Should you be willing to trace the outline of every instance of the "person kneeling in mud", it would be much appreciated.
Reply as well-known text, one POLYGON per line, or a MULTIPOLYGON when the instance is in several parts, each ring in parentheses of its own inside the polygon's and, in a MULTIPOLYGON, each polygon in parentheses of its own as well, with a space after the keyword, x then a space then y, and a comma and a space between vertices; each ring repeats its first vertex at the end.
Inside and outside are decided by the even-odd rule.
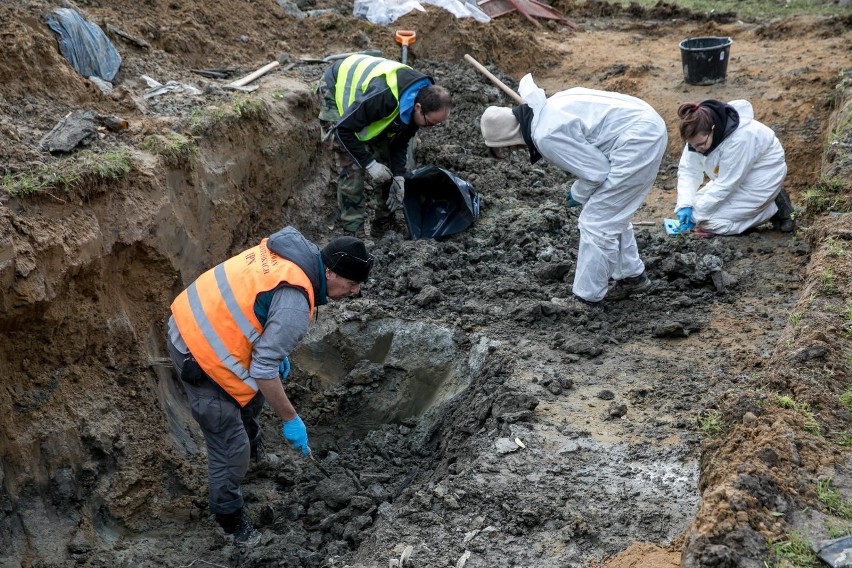
POLYGON ((494 158, 505 158, 514 149, 528 149, 532 164, 543 158, 577 178, 568 194, 569 206, 583 205, 579 220, 580 241, 571 299, 556 301, 580 309, 597 306, 604 300, 618 300, 649 287, 651 283, 639 254, 630 219, 650 192, 667 144, 667 129, 664 121, 652 107, 638 98, 618 93, 579 88, 574 88, 559 92, 548 98, 528 74, 520 81, 519 92, 526 102, 511 109, 493 106, 487 108, 481 118, 481 133, 494 158))
POLYGON ((704 234, 735 235, 771 220, 775 229, 789 233, 795 228, 792 218, 793 208, 786 190, 782 187, 787 171, 784 151, 778 139, 770 128, 755 120, 752 105, 746 100, 736 100, 726 104, 715 100, 706 100, 698 104, 684 103, 678 109, 680 135, 685 144, 678 168, 677 203, 675 209, 682 231, 693 229, 704 234), (710 180, 701 187, 706 178, 710 180))

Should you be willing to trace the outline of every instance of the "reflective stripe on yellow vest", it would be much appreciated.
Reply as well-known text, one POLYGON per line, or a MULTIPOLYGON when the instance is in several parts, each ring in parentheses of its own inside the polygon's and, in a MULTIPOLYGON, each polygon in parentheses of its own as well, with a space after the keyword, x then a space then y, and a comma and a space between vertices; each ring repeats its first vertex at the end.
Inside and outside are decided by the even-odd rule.
MULTIPOLYGON (((371 81, 376 77, 384 76, 387 84, 397 101, 399 101, 397 70, 407 66, 396 61, 364 55, 351 55, 342 61, 338 71, 335 89, 335 100, 340 116, 344 116, 349 107, 353 104, 359 94, 365 93, 371 81)), ((356 134, 359 140, 366 141, 376 137, 400 114, 398 104, 394 111, 388 116, 368 125, 356 134)))
POLYGON ((204 273, 175 299, 171 306, 176 325, 189 350, 201 368, 243 407, 256 395, 258 388, 256 382, 249 374, 253 345, 264 329, 254 312, 255 300, 260 293, 272 290, 284 283, 305 290, 312 315, 314 310, 314 291, 310 279, 299 266, 279 256, 267 248, 267 239, 263 239, 260 244, 229 259, 204 273))

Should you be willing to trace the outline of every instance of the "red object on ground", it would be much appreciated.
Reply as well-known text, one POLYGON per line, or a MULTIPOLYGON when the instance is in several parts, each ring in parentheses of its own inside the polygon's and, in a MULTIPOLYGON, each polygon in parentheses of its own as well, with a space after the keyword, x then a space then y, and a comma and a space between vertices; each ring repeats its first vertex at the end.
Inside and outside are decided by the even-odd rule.
POLYGON ((479 0, 478 4, 483 11, 492 18, 516 11, 520 13, 537 26, 541 28, 541 24, 534 18, 552 19, 559 21, 572 29, 578 28, 574 23, 565 18, 563 14, 551 7, 536 0, 479 0))

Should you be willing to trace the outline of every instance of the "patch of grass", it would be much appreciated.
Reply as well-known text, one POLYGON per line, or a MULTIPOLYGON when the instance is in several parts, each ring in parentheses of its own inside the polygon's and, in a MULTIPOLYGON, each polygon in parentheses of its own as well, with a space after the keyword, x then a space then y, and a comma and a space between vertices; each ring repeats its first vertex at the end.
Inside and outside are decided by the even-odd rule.
POLYGON ((825 526, 829 535, 831 539, 852 535, 852 525, 847 524, 838 526, 830 523, 826 522, 825 526))
POLYGON ((726 429, 722 418, 722 414, 718 411, 712 411, 705 414, 699 418, 698 422, 700 430, 707 436, 715 436, 720 434, 726 429))
POLYGON ((849 412, 852 413, 852 387, 851 385, 844 393, 840 395, 840 401, 849 412))
POLYGON ((789 323, 794 327, 796 327, 801 321, 802 317, 802 313, 798 312, 794 312, 790 314, 789 319, 789 323))
POLYGON ((89 150, 78 153, 72 157, 54 164, 44 166, 33 172, 16 175, 6 175, 0 181, 0 189, 13 197, 24 197, 38 193, 44 193, 58 199, 52 192, 73 190, 91 181, 109 181, 118 179, 129 173, 132 165, 130 154, 124 150, 102 153, 89 150))
POLYGON ((825 507, 829 513, 845 519, 852 519, 852 502, 845 499, 836 490, 831 487, 831 478, 827 479, 817 480, 816 489, 818 499, 825 507))
POLYGON ((803 197, 803 203, 808 213, 812 215, 832 211, 846 212, 852 209, 852 204, 847 196, 850 192, 847 183, 844 179, 837 177, 827 178, 822 176, 816 183, 804 192, 803 197))
POLYGON ((848 335, 852 335, 852 301, 846 304, 843 316, 843 328, 844 332, 848 335))
POLYGON ((836 278, 833 271, 830 267, 826 267, 819 275, 817 279, 817 284, 820 291, 824 294, 829 295, 833 295, 837 293, 837 287, 836 278))
POLYGON ((814 567, 818 566, 818 558, 811 549, 809 540, 804 536, 794 532, 787 535, 787 540, 775 542, 770 544, 770 549, 773 562, 767 566, 792 566, 797 568, 814 567))
POLYGON ((828 135, 828 143, 831 143, 840 139, 841 139, 852 123, 852 107, 850 107, 844 117, 838 121, 836 126, 832 132, 828 135))
POLYGON ((846 255, 847 251, 842 240, 837 240, 834 236, 830 236, 825 240, 825 244, 827 248, 827 255, 835 257, 842 257, 846 255))
POLYGON ((245 98, 235 101, 232 106, 234 114, 237 118, 250 119, 255 119, 264 118, 266 110, 264 104, 260 101, 256 99, 245 98))
POLYGON ((807 402, 798 402, 792 397, 788 395, 776 395, 775 402, 779 407, 794 410, 804 417, 803 429, 808 432, 816 436, 822 436, 821 428, 817 420, 815 414, 807 402))
MULTIPOLYGON (((782 2, 767 2, 763 0, 722 0, 718 1, 704 0, 678 0, 677 6, 688 9, 693 12, 707 14, 735 12, 739 16, 783 17, 798 14, 823 15, 842 14, 842 9, 835 5, 817 0, 786 0, 782 2)), ((647 8, 657 5, 657 0, 623 0, 621 5, 638 4, 647 8)))
POLYGON ((807 410, 800 410, 800 413, 804 416, 805 420, 803 425, 803 429, 807 432, 816 436, 821 436, 822 434, 821 428, 814 415, 811 411, 807 410))
POLYGON ((145 138, 141 145, 142 149, 162 157, 167 162, 173 164, 177 164, 185 162, 192 155, 197 151, 198 147, 196 142, 193 138, 184 136, 178 133, 171 132, 165 135, 152 135, 145 138))
POLYGON ((6 175, 0 181, 0 185, 4 192, 14 197, 22 197, 44 191, 49 188, 52 187, 41 173, 36 174, 6 175))
POLYGON ((790 409, 794 409, 798 406, 794 398, 788 395, 778 395, 775 401, 780 407, 790 409))
POLYGON ((236 120, 259 120, 267 117, 268 109, 261 100, 244 97, 238 99, 227 105, 220 107, 209 107, 194 111, 191 115, 189 121, 190 132, 195 135, 201 135, 209 132, 212 127, 218 123, 236 120))
POLYGON ((129 153, 125 151, 116 151, 104 153, 86 152, 80 154, 79 161, 79 169, 76 171, 83 177, 89 174, 107 180, 113 180, 118 179, 130 172, 131 164, 129 153))

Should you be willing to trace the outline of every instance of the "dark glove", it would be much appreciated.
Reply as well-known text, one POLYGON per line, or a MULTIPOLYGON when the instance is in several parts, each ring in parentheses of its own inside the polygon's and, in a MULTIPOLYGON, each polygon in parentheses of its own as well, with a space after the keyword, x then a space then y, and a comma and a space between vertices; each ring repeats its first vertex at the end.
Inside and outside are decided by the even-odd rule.
POLYGON ((305 426, 301 418, 297 415, 294 419, 283 423, 282 428, 282 436, 287 440, 292 443, 295 449, 300 450, 304 456, 308 456, 310 452, 308 444, 308 438, 305 426))
POLYGON ((680 224, 679 230, 682 232, 690 230, 696 226, 692 218, 692 207, 682 207, 676 211, 676 215, 680 224))
POLYGON ((280 364, 278 371, 280 380, 283 381, 287 379, 290 373, 291 368, 289 358, 285 357, 280 364))
POLYGON ((581 205, 580 203, 573 199, 572 193, 570 190, 566 193, 566 197, 567 203, 569 208, 574 208, 581 205))

